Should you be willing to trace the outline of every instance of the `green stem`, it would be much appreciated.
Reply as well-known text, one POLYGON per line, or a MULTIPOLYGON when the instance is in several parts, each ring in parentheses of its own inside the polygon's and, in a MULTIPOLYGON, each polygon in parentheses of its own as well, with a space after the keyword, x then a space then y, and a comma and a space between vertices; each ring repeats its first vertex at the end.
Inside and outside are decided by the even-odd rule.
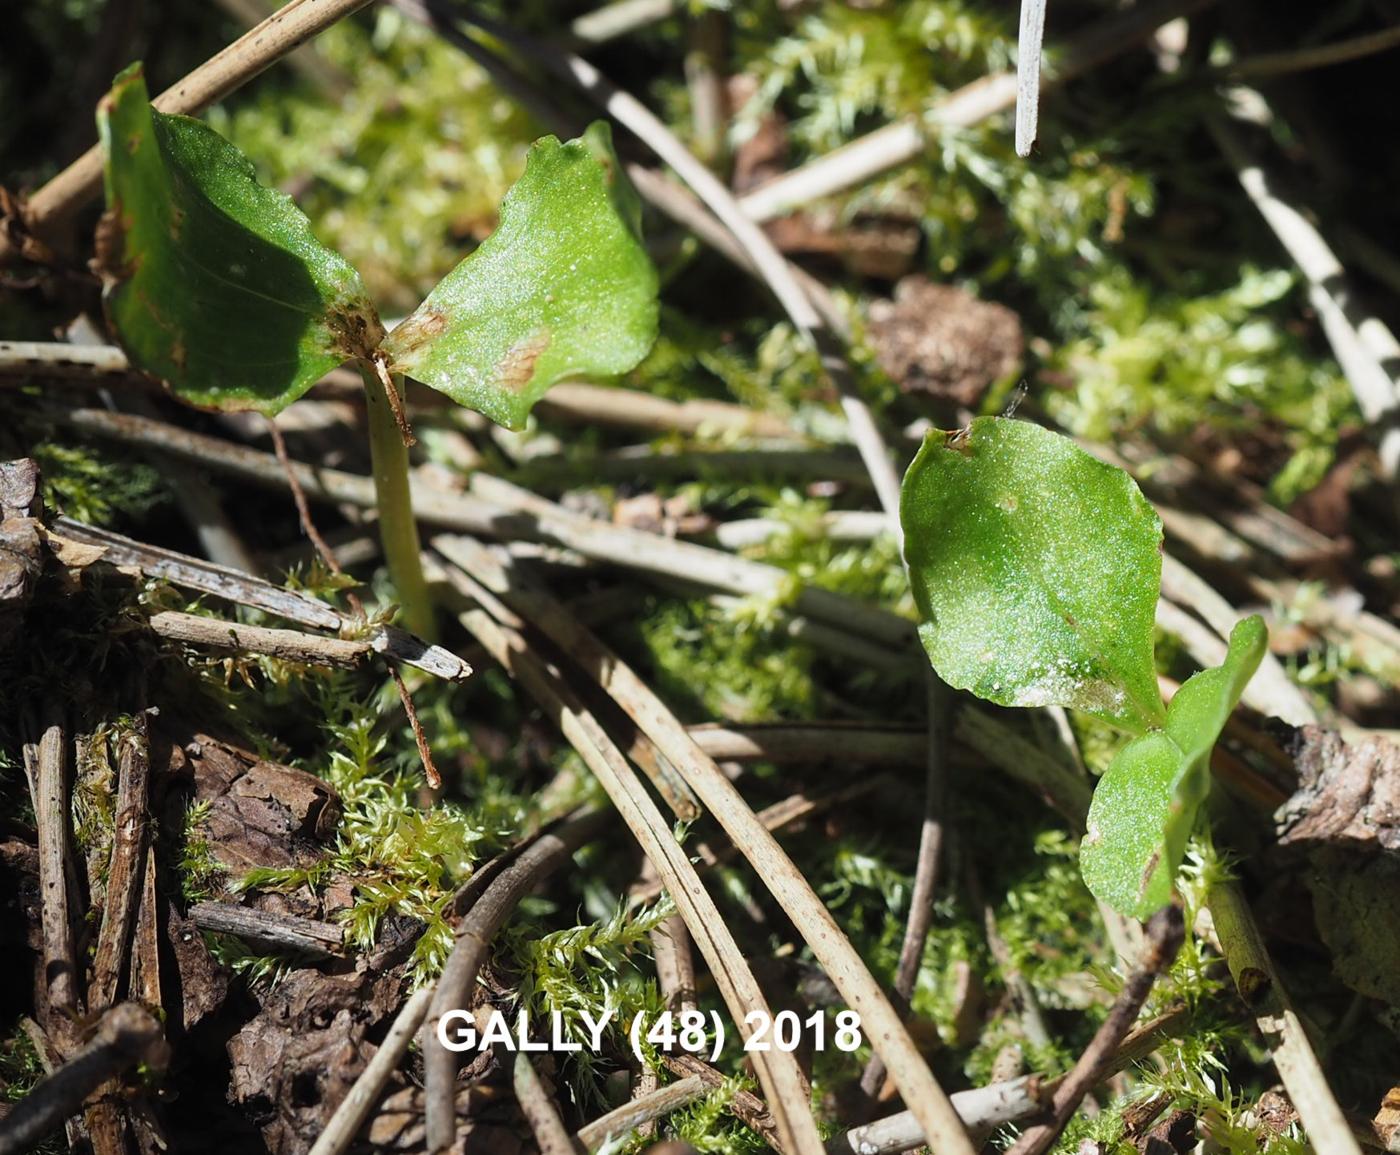
POLYGON ((376 490, 381 540, 391 579, 398 595, 403 626, 429 642, 435 639, 432 604, 421 563, 419 537, 411 503, 408 453, 385 388, 372 365, 361 360, 359 367, 365 384, 373 476, 376 490))

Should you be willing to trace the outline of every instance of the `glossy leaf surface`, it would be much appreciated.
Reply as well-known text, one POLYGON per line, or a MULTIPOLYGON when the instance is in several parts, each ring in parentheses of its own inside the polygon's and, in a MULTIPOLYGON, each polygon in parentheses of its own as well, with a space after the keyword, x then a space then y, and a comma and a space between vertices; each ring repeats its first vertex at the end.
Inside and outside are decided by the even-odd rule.
POLYGON ((554 383, 571 376, 614 376, 632 369, 649 351, 657 326, 657 277, 640 240, 639 204, 612 149, 609 129, 602 122, 592 125, 583 138, 562 143, 552 136, 537 141, 530 150, 525 172, 502 201, 499 228, 442 280, 418 309, 386 338, 382 346, 395 372, 405 373, 511 429, 521 429, 533 405, 554 383))
POLYGON ((951 685, 1005 706, 1063 706, 1086 710, 1138 734, 1164 721, 1153 662, 1154 613, 1160 583, 1162 530, 1156 514, 1128 474, 1083 452, 1069 439, 1032 423, 982 416, 961 432, 929 434, 903 482, 901 516, 915 597, 922 619, 920 634, 936 672, 951 685))
POLYGON ((98 108, 98 127, 104 153, 107 212, 98 233, 97 266, 104 279, 104 302, 112 326, 133 364, 165 381, 179 397, 199 406, 277 413, 343 360, 371 353, 383 331, 355 268, 313 237, 307 219, 288 196, 259 184, 247 158, 205 124, 185 117, 163 115, 152 108, 139 64, 124 70, 98 108))

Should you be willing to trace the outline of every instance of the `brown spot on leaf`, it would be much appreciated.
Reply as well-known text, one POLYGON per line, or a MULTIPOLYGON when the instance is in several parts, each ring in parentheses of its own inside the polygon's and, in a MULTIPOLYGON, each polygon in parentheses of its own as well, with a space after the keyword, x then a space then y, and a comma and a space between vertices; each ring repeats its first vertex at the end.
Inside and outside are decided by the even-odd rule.
POLYGON ((394 351, 394 359, 400 360, 416 352, 444 332, 447 327, 447 316, 437 309, 425 309, 409 317, 394 329, 391 338, 391 346, 394 351))
POLYGON ((184 371, 187 365, 188 355, 187 349, 183 341, 177 339, 171 348, 170 355, 172 361, 180 371, 184 371))
POLYGON ((1161 861, 1161 851, 1154 851, 1148 860, 1140 880, 1139 891, 1140 896, 1145 894, 1161 861))
POLYGON ((549 346, 552 336, 548 327, 542 327, 509 349, 497 365, 497 383, 510 391, 518 393, 523 391, 534 377, 537 361, 549 346))
POLYGON ((101 278, 105 289, 132 278, 136 270, 136 262, 125 260, 125 235, 130 222, 123 220, 120 202, 116 202, 112 207, 102 214, 96 227, 94 241, 94 256, 90 264, 92 271, 101 278))

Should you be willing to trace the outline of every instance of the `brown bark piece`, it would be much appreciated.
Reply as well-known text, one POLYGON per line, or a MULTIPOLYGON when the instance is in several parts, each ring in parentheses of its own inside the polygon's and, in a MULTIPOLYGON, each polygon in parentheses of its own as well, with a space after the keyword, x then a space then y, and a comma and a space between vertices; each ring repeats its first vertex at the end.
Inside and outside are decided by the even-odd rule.
POLYGON ((1280 846, 1310 848, 1322 845, 1342 846, 1359 851, 1400 851, 1400 746, 1376 737, 1355 746, 1347 746, 1337 733, 1312 726, 1297 731, 1289 751, 1294 759, 1299 777, 1299 789, 1277 814, 1280 846))
POLYGON ((0 515, 3 519, 37 517, 41 513, 40 498, 40 473, 38 465, 33 459, 24 458, 0 463, 0 515))
POLYGON ((165 935, 175 963, 173 979, 177 989, 166 988, 166 994, 170 1005, 178 1008, 184 1030, 188 1031, 223 1005, 228 993, 229 976, 214 961, 199 930, 192 921, 182 916, 172 902, 166 906, 165 935))
POLYGON ((387 965, 389 952, 377 951, 354 971, 330 975, 311 968, 296 969, 261 996, 262 1010, 227 1043, 231 1067, 230 1101, 242 1108, 260 1127, 270 1151, 286 1154, 307 1151, 375 1052, 367 1037, 369 1030, 394 1016, 403 1000, 404 980, 399 968, 387 965))
POLYGON ((37 464, 31 458, 0 463, 0 648, 6 646, 17 634, 43 565, 42 525, 37 517, 40 511, 40 477, 37 464))
POLYGON ((937 284, 920 275, 904 277, 896 287, 894 299, 873 301, 869 311, 869 337, 880 366, 908 393, 924 394, 963 407, 974 408, 992 383, 1015 371, 1023 356, 1024 340, 1018 316, 1005 306, 981 300, 954 286, 937 284))
POLYGON ((1372 1129, 1383 1150, 1390 1152, 1400 1151, 1400 1084, 1386 1092, 1376 1113, 1371 1122, 1372 1129))
POLYGON ((1307 726, 1295 733, 1290 749, 1299 773, 1300 788, 1276 814, 1280 855, 1284 863, 1302 858, 1306 864, 1301 877, 1311 892, 1318 933, 1331 952, 1335 974, 1353 991, 1400 1007, 1400 924, 1392 917, 1400 905, 1400 746, 1376 737, 1350 747, 1334 732, 1307 726))
POLYGON ((209 813, 201 824, 200 835, 208 840, 212 856, 235 876, 255 867, 307 866, 321 856, 320 844, 333 836, 343 810, 337 795, 325 781, 308 773, 262 759, 202 734, 195 741, 185 745, 183 753, 193 771, 196 801, 210 803, 209 813))

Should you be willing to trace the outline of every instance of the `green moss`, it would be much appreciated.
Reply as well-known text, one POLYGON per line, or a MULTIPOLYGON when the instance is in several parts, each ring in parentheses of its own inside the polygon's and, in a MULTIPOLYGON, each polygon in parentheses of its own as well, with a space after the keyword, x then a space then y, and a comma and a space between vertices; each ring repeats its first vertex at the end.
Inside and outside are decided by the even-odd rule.
POLYGON ((757 1155, 770 1149, 767 1143, 754 1131, 728 1113, 726 1107, 737 1090, 756 1090, 752 1079, 733 1079, 669 1117, 666 1124, 667 1134, 689 1144, 704 1155, 757 1155))
POLYGON ((126 520, 140 520, 170 500, 168 485, 157 469, 125 452, 107 447, 64 444, 50 437, 33 443, 29 451, 41 467, 43 503, 46 509, 92 524, 107 526, 126 520))
POLYGON ((382 920, 390 914, 417 918, 425 927, 414 948, 411 971, 415 983, 426 982, 439 972, 453 943, 448 913, 455 889, 468 878, 484 855, 502 847, 520 822, 519 799, 506 808, 499 800, 473 811, 448 800, 423 810, 416 801, 423 782, 414 749, 388 754, 389 737, 378 725, 385 701, 356 697, 344 678, 326 677, 312 682, 332 742, 325 757, 304 764, 329 782, 341 799, 343 814, 332 852, 310 868, 254 870, 238 881, 239 890, 324 886, 332 877, 344 877, 354 885, 354 905, 342 915, 349 942, 363 951, 373 946, 382 920))
POLYGON ((768 604, 750 600, 731 609, 718 607, 707 601, 661 602, 640 623, 640 637, 651 659, 663 698, 680 705, 683 713, 697 718, 725 718, 737 721, 811 717, 816 714, 816 696, 811 673, 812 656, 806 647, 787 641, 782 624, 768 604))
POLYGON ((638 957, 649 953, 649 934, 676 911, 668 898, 645 909, 631 909, 619 902, 610 918, 584 925, 542 933, 528 925, 517 925, 507 932, 502 954, 518 977, 516 998, 536 1021, 558 1015, 567 1039, 582 1044, 582 1049, 567 1056, 566 1065, 577 1101, 601 1105, 596 1067, 608 1065, 604 1055, 591 1050, 584 1014, 596 1023, 611 1015, 606 1044, 619 1055, 628 1052, 628 1026, 637 1012, 645 1012, 649 1020, 664 1007, 654 983, 645 979, 638 957))
POLYGON ((1075 390, 1048 398, 1052 414, 1076 433, 1097 440, 1113 440, 1126 427, 1146 426, 1163 435, 1180 436, 1204 422, 1223 432, 1247 430, 1264 413, 1284 428, 1294 457, 1274 481, 1273 497, 1285 502, 1314 486, 1329 463, 1338 428, 1356 413, 1349 389, 1334 365, 1311 354, 1300 339, 1286 329, 1282 309, 1295 287, 1290 274, 1244 268, 1237 283, 1220 291, 1194 296, 1155 292, 1123 266, 1107 269, 1089 290, 1089 306, 1067 326, 1070 339, 1054 360, 1076 380, 1075 390))
POLYGON ((29 1036, 22 1028, 17 1027, 0 1044, 0 1099, 7 1103, 14 1103, 23 1098, 33 1086, 43 1078, 44 1073, 41 1060, 29 1036))
POLYGON ((177 871, 182 899, 190 904, 211 898, 225 878, 225 871, 213 856, 211 845, 201 832, 201 825, 210 812, 211 802, 192 802, 186 809, 180 835, 177 871))

